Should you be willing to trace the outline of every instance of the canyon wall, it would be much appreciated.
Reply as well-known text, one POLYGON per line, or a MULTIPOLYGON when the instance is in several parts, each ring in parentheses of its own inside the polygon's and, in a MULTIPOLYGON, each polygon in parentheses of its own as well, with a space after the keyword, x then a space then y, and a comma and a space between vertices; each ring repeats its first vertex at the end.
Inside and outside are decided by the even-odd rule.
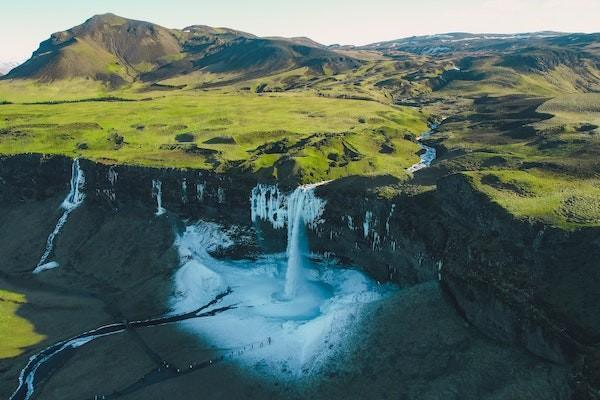
MULTIPOLYGON (((412 194, 402 190, 380 190, 387 187, 402 187, 402 183, 391 177, 349 177, 318 187, 316 194, 328 202, 319 223, 308 233, 312 252, 362 268, 379 281, 391 281, 405 287, 428 281, 440 281, 448 297, 465 319, 487 335, 501 341, 516 343, 546 360, 573 365, 575 391, 591 393, 600 380, 598 373, 600 328, 600 291, 597 284, 600 280, 600 231, 594 228, 566 231, 532 221, 518 220, 474 188, 466 175, 452 175, 439 181, 436 189, 412 194)), ((132 209, 151 219, 158 210, 156 182, 160 182, 161 206, 181 220, 208 219, 255 233, 253 240, 238 247, 230 256, 244 256, 256 251, 282 251, 285 247, 286 229, 274 229, 270 223, 251 223, 250 192, 257 183, 254 176, 241 172, 226 175, 197 171, 107 165, 80 160, 86 179, 85 193, 87 205, 106 213, 132 209)), ((17 204, 50 199, 68 192, 72 160, 64 157, 24 155, 0 158, 0 204, 17 204)))

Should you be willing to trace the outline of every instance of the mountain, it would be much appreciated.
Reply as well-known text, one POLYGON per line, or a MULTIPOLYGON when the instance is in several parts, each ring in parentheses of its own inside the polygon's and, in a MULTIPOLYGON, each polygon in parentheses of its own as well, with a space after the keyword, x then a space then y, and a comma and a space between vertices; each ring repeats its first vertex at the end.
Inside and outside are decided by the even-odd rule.
POLYGON ((307 38, 260 38, 248 33, 226 28, 216 28, 200 25, 191 26, 181 30, 169 29, 147 22, 131 20, 112 14, 105 14, 92 17, 80 25, 63 32, 53 33, 50 38, 42 43, 29 60, 8 74, 4 79, 32 79, 47 82, 64 79, 83 78, 104 81, 116 86, 139 79, 150 81, 165 79, 199 70, 214 72, 226 72, 250 77, 280 72, 301 67, 308 67, 318 71, 328 70, 343 71, 360 65, 359 61, 331 50, 307 38))
POLYGON ((43 81, 51 81, 79 77, 110 81, 117 85, 135 76, 141 71, 153 68, 164 57, 178 54, 181 50, 180 42, 172 31, 151 23, 130 20, 111 14, 92 17, 82 24, 66 31, 52 34, 49 39, 41 43, 30 59, 6 76, 10 78, 31 78, 43 81))
POLYGON ((478 34, 459 32, 420 36, 415 36, 395 40, 376 43, 361 47, 364 49, 384 51, 400 51, 423 55, 435 55, 455 53, 459 52, 488 51, 500 51, 542 44, 547 43, 551 40, 569 35, 564 33, 548 31, 530 33, 508 34, 478 34))

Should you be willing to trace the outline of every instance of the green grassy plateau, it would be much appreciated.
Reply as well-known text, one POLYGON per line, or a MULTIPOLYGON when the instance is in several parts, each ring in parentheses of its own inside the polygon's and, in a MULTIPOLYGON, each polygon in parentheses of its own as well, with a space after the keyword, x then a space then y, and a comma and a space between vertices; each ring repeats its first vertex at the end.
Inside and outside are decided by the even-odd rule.
MULTIPOLYGON (((114 97, 131 99, 136 101, 90 101, 105 95, 91 92, 79 96, 84 101, 59 103, 61 99, 70 100, 69 88, 72 83, 66 82, 66 97, 53 96, 55 104, 7 104, 0 106, 0 153, 11 154, 30 152, 83 157, 100 161, 152 166, 186 167, 223 170, 232 163, 256 170, 273 167, 284 156, 289 156, 309 180, 328 179, 354 174, 386 173, 406 177, 404 170, 418 160, 418 146, 409 140, 427 129, 424 115, 412 109, 369 101, 325 98, 309 93, 272 93, 268 94, 189 91, 144 94, 144 98, 125 92, 110 93, 114 97), (394 149, 385 154, 379 150, 387 143, 394 149)), ((15 94, 15 83, 0 84, 0 98, 11 102, 23 94, 15 94)))
POLYGON ((507 50, 506 40, 476 40, 467 48, 459 42, 443 42, 453 50, 436 54, 427 51, 440 48, 436 38, 423 37, 406 42, 376 44, 362 48, 329 48, 305 39, 263 38, 230 29, 196 26, 176 31, 108 14, 95 17, 44 42, 30 60, 0 80, 0 154, 41 153, 82 157, 102 162, 150 166, 207 169, 223 172, 241 170, 294 183, 307 183, 353 175, 391 175, 405 181, 412 177, 404 170, 417 161, 420 148, 414 140, 433 121, 445 120, 428 144, 437 147, 439 157, 433 167, 410 182, 431 189, 437 179, 452 173, 470 173, 475 179, 474 190, 481 190, 518 217, 539 219, 568 228, 600 224, 597 199, 600 164, 600 82, 598 34, 513 40, 507 50))

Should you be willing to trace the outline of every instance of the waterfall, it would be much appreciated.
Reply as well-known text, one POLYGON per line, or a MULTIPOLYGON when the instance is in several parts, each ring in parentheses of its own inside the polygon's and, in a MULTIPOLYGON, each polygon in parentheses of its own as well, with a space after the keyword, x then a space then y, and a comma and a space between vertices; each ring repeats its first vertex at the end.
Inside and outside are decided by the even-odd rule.
POLYGON ((162 205, 162 182, 159 180, 153 180, 152 183, 152 196, 156 198, 157 204, 157 210, 155 214, 156 216, 160 216, 164 214, 166 210, 162 205))
POLYGON ((305 225, 314 223, 319 218, 323 211, 324 202, 314 195, 314 187, 298 187, 288 198, 287 204, 288 228, 288 238, 287 249, 288 261, 284 291, 284 295, 286 299, 291 299, 295 297, 297 290, 302 278, 303 261, 309 250, 305 235, 306 230, 305 225))
POLYGON ((72 164, 71 178, 70 183, 70 190, 67 196, 62 202, 61 207, 64 211, 62 215, 55 226, 54 230, 50 234, 47 239, 45 250, 36 267, 33 272, 36 274, 46 270, 58 267, 58 263, 54 262, 47 263, 47 261, 52 252, 54 240, 59 233, 66 222, 70 213, 82 204, 85 197, 85 195, 82 191, 85 181, 85 177, 79 163, 79 159, 75 159, 72 164))
POLYGON ((305 256, 309 251, 306 239, 306 226, 314 227, 322 214, 326 203, 315 195, 314 190, 317 185, 310 185, 298 187, 288 195, 282 194, 276 186, 258 185, 252 190, 251 199, 251 211, 252 221, 255 222, 259 219, 269 221, 275 229, 281 228, 287 224, 287 255, 288 259, 284 289, 284 298, 288 300, 295 298, 298 289, 302 282, 302 273, 305 256))
POLYGON ((286 200, 286 196, 280 192, 277 186, 264 185, 260 184, 251 191, 251 216, 252 222, 256 222, 259 219, 269 221, 275 229, 279 229, 285 227, 286 213, 285 204, 286 200))
POLYGON ((115 169, 115 166, 111 166, 109 169, 107 175, 109 183, 110 181, 111 186, 114 186, 116 183, 118 179, 118 174, 115 169))
POLYGON ((197 199, 199 202, 203 202, 204 200, 205 191, 206 187, 206 182, 202 183, 197 183, 196 187, 197 199))

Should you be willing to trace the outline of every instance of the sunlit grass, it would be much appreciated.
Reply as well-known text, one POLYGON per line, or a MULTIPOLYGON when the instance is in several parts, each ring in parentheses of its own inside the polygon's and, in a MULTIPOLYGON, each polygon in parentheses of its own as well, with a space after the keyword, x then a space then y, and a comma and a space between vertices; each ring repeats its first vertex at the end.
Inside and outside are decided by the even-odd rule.
POLYGON ((25 348, 36 344, 42 341, 46 337, 36 332, 34 326, 27 320, 18 314, 20 307, 27 303, 26 297, 24 295, 0 289, 0 359, 14 357, 23 353, 25 348))
POLYGON ((568 229, 584 226, 600 226, 600 179, 592 179, 582 180, 538 170, 525 171, 507 170, 491 170, 483 172, 467 172, 469 176, 473 177, 476 188, 488 195, 492 199, 518 217, 537 219, 552 225, 568 229))
MULTIPOLYGON (((178 91, 148 100, 131 102, 86 102, 55 104, 11 104, 0 106, 0 152, 6 154, 33 153, 58 154, 137 165, 204 168, 213 168, 215 156, 221 162, 249 160, 253 151, 263 144, 286 138, 292 143, 314 135, 334 135, 351 136, 364 154, 362 164, 354 164, 347 168, 329 171, 324 144, 320 150, 308 149, 297 157, 300 166, 314 170, 315 179, 330 176, 343 176, 350 173, 373 172, 404 174, 403 168, 417 161, 418 146, 409 141, 398 139, 408 132, 417 134, 426 130, 425 116, 411 109, 389 106, 375 102, 324 98, 305 93, 279 94, 234 93, 189 91, 178 91), (392 156, 380 155, 378 144, 383 141, 383 136, 377 133, 382 128, 395 142, 396 151, 392 156), (210 144, 204 142, 216 137, 232 137, 236 143, 210 144), (193 135, 193 143, 180 144, 175 138, 184 132, 193 135), (115 134, 123 138, 121 143, 115 143, 115 134), (216 155, 207 155, 206 150, 220 152, 216 155), (190 144, 201 150, 189 149, 190 144)), ((265 167, 277 160, 273 157, 261 157, 254 169, 265 167)))

